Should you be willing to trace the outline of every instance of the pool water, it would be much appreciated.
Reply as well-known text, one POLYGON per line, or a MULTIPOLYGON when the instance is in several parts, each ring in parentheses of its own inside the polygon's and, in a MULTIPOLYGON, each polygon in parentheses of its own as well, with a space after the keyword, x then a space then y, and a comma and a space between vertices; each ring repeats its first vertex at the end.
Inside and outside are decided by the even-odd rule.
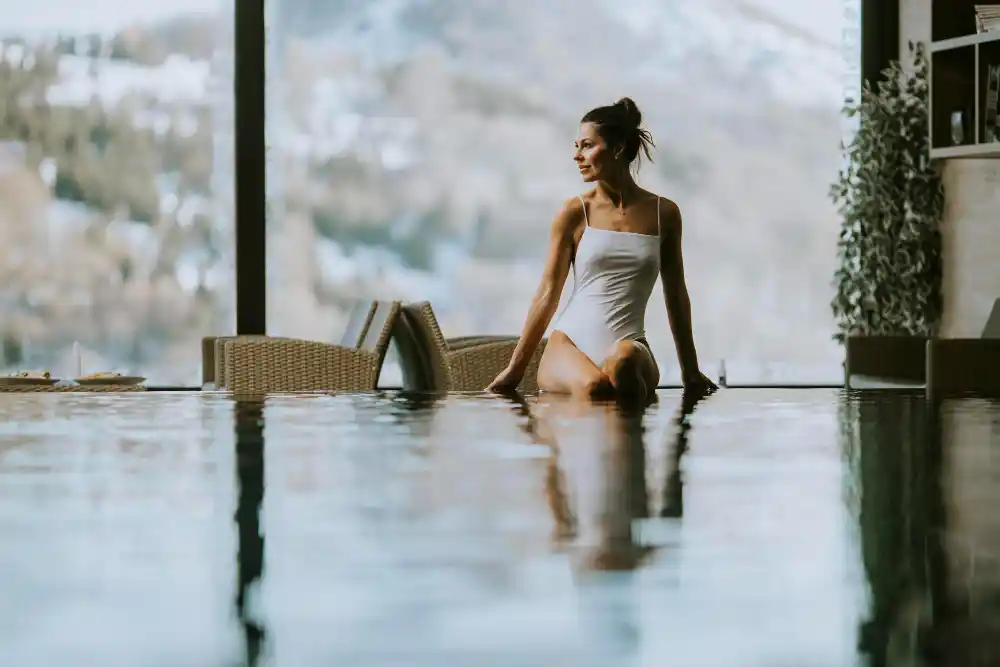
POLYGON ((125 667, 262 665, 453 666, 663 665, 752 667, 997 664, 996 633, 1000 631, 1000 408, 973 398, 929 405, 920 394, 730 389, 693 404, 671 390, 644 412, 542 397, 519 400, 471 395, 274 396, 257 403, 212 394, 151 392, 137 395, 4 394, 0 402, 0 665, 125 667))

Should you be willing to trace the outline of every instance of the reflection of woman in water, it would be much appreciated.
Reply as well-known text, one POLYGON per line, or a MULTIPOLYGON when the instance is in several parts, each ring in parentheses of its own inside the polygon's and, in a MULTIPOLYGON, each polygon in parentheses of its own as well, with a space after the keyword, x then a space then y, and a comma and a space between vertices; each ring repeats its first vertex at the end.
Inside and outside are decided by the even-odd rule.
MULTIPOLYGON (((567 550, 578 603, 578 618, 586 647, 578 665, 628 665, 639 656, 643 625, 637 595, 635 573, 657 548, 637 541, 633 531, 633 520, 649 518, 653 509, 646 482, 645 409, 624 409, 613 403, 591 404, 556 395, 541 396, 532 408, 519 394, 510 394, 526 421, 522 428, 534 442, 550 449, 545 476, 545 494, 555 527, 554 537, 560 551, 567 550), (560 453, 581 447, 596 448, 600 457, 595 484, 576 485, 581 494, 569 490, 560 453), (582 427, 580 441, 571 436, 561 448, 554 428, 559 422, 582 427), (580 525, 590 523, 591 536, 581 536, 580 525)), ((661 516, 681 518, 679 459, 687 450, 688 418, 707 392, 685 391, 669 451, 661 516)))
MULTIPOLYGON (((551 454, 546 466, 545 491, 555 526, 554 536, 557 542, 569 546, 579 537, 578 500, 569 490, 560 460, 560 449, 553 427, 555 422, 570 418, 579 426, 581 417, 586 423, 584 431, 593 435, 596 441, 575 443, 575 446, 597 446, 601 461, 596 487, 584 489, 589 494, 597 492, 598 496, 588 503, 596 512, 594 525, 596 542, 585 545, 584 568, 588 570, 632 570, 639 566, 652 549, 636 542, 632 529, 634 520, 650 518, 653 508, 646 484, 646 448, 644 440, 643 410, 624 410, 613 404, 604 404, 585 407, 553 397, 539 400, 545 414, 533 414, 524 401, 518 401, 528 421, 525 429, 536 443, 549 447, 551 454), (598 424, 589 423, 595 417, 598 424)), ((680 460, 686 452, 690 427, 689 418, 706 393, 685 391, 674 423, 673 440, 669 445, 660 516, 666 518, 680 518, 683 512, 680 460)))
POLYGON ((666 305, 685 387, 715 388, 700 370, 692 332, 690 303, 685 283, 681 246, 681 214, 675 202, 638 187, 631 173, 643 152, 650 159, 651 135, 641 127, 642 114, 628 97, 612 105, 593 109, 581 119, 574 157, 584 182, 597 184, 591 191, 568 200, 553 221, 550 232, 550 245, 541 283, 531 305, 521 337, 507 368, 490 384, 489 391, 512 391, 519 383, 557 308, 571 268, 574 275, 574 289, 550 336, 539 366, 538 385, 542 390, 590 397, 611 393, 649 400, 659 382, 659 370, 643 330, 645 309, 658 274, 663 282, 666 305))

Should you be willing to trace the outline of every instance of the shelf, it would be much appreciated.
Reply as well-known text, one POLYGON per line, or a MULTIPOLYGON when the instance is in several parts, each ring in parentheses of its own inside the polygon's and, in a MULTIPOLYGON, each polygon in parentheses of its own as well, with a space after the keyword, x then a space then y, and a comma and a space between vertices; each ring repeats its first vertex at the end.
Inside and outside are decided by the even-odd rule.
POLYGON ((929 49, 933 53, 942 52, 954 49, 993 42, 1000 42, 1000 30, 995 30, 982 33, 973 34, 932 42, 929 49))
POLYGON ((992 67, 1000 66, 1000 29, 976 33, 975 5, 983 0, 930 0, 932 17, 931 34, 932 40, 929 46, 929 133, 931 158, 937 160, 960 159, 1000 159, 1000 142, 993 142, 992 128, 994 121, 987 117, 987 99, 989 95, 989 74, 992 67))
POLYGON ((964 39, 968 36, 974 36, 977 31, 975 8, 977 4, 986 4, 988 0, 930 0, 931 20, 931 42, 945 42, 955 38, 964 39))
POLYGON ((932 148, 930 152, 931 159, 975 159, 1000 158, 1000 141, 995 143, 941 147, 937 148, 932 148))
POLYGON ((931 53, 930 84, 930 135, 932 151, 948 150, 939 157, 950 157, 955 150, 975 148, 978 133, 977 98, 977 45, 965 45, 931 53), (963 142, 958 146, 953 145, 951 116, 953 112, 962 112, 964 119, 963 142))

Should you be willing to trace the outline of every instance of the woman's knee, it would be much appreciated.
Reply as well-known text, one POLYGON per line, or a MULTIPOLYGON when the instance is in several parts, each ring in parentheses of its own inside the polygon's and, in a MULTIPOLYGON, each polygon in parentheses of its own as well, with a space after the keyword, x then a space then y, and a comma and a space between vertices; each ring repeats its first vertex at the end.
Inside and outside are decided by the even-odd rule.
POLYGON ((614 354, 606 360, 603 370, 610 380, 617 392, 628 394, 645 394, 655 388, 655 379, 657 375, 654 368, 650 368, 651 361, 638 344, 624 341, 618 345, 614 354))
POLYGON ((614 389, 612 381, 606 374, 595 368, 593 373, 588 373, 580 379, 577 389, 581 396, 594 398, 606 396, 610 395, 614 389))
POLYGON ((548 337, 546 347, 553 344, 559 345, 568 343, 572 345, 572 340, 563 332, 560 330, 553 330, 548 337))
POLYGON ((642 369, 640 361, 633 356, 620 358, 608 374, 610 380, 615 388, 623 391, 630 392, 637 391, 641 389, 645 390, 645 374, 642 369))
POLYGON ((643 373, 641 354, 636 345, 628 341, 622 341, 617 344, 613 353, 605 360, 602 370, 610 378, 613 383, 617 385, 619 381, 627 381, 641 378, 643 373))

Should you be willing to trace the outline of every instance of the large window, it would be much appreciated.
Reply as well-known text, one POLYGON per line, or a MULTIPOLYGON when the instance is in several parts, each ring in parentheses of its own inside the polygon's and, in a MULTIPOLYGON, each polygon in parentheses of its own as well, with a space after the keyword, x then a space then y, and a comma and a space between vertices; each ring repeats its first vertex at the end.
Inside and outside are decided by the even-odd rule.
MULTIPOLYGON (((698 345, 707 371, 713 373, 723 359, 732 382, 839 382, 843 374, 829 306, 838 230, 836 214, 827 194, 838 168, 845 69, 842 35, 844 2, 794 3, 765 1, 668 3, 657 0, 556 0, 545 2, 386 0, 275 0, 271 1, 268 130, 271 163, 269 241, 269 331, 273 333, 329 340, 342 327, 349 297, 431 299, 446 335, 519 332, 540 273, 550 220, 562 201, 584 189, 570 160, 577 121, 586 110, 628 94, 639 103, 659 148, 654 161, 640 172, 640 184, 675 199, 684 211, 686 260, 698 345)), ((668 383, 679 375, 659 287, 648 309, 647 331, 668 383)))
POLYGON ((58 0, 38 0, 5 6, 0 36, 0 368, 49 370, 63 378, 75 372, 78 355, 85 372, 116 370, 146 376, 151 385, 200 385, 200 337, 232 330, 234 314, 232 240, 232 9, 216 0, 153 0, 143 3, 120 0, 75 3, 58 0))

